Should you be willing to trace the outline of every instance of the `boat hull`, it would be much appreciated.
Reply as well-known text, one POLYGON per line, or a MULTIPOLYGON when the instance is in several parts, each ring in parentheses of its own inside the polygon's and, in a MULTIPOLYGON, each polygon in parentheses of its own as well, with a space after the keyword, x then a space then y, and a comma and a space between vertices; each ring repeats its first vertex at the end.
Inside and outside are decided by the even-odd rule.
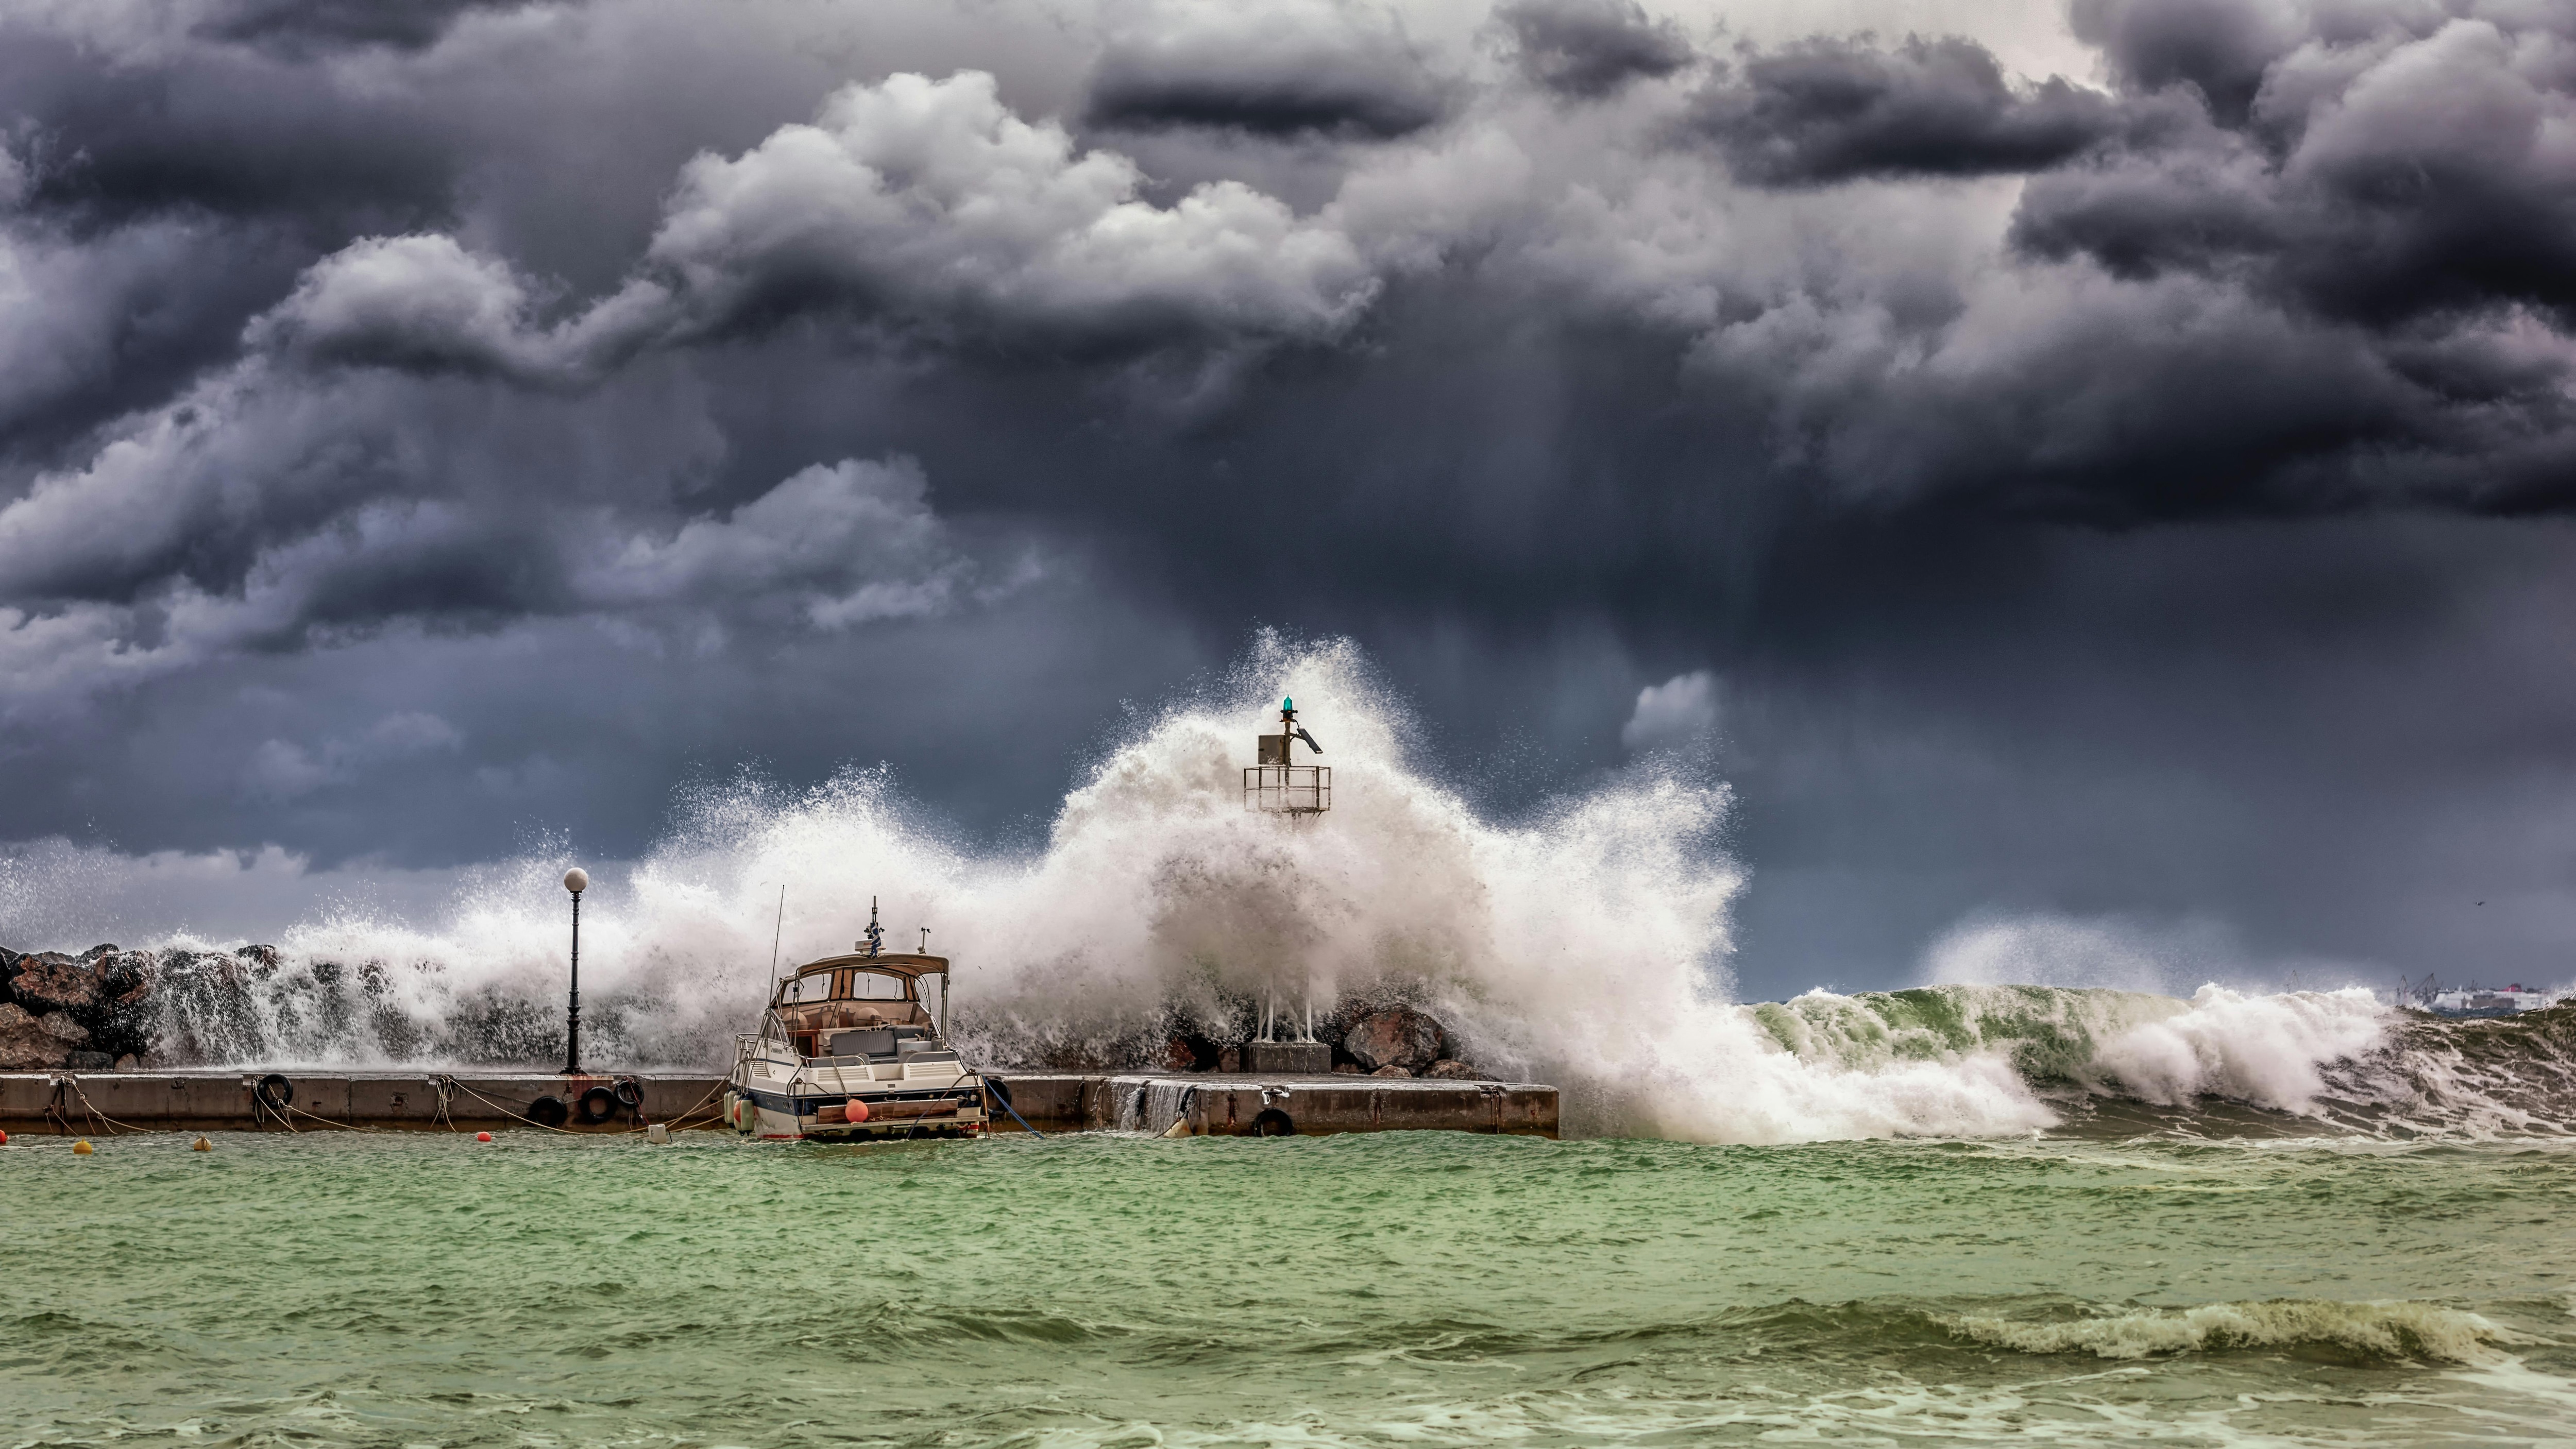
POLYGON ((956 1090, 933 1097, 916 1094, 878 1099, 860 1098, 872 1107, 868 1121, 856 1123, 836 1119, 827 1109, 839 1109, 847 1097, 792 1095, 731 1086, 725 1096, 725 1119, 742 1136, 772 1141, 857 1142, 977 1137, 986 1130, 980 1085, 961 1084, 956 1090))

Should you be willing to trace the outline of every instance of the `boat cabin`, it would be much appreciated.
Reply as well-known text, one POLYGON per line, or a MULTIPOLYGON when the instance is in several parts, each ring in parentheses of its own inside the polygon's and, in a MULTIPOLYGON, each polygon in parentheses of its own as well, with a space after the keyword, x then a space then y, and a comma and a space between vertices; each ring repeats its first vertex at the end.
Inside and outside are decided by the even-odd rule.
POLYGON ((782 1032, 806 1060, 896 1061, 919 1052, 941 1050, 938 1026, 923 997, 923 977, 938 976, 943 1003, 949 963, 943 956, 887 953, 824 958, 801 966, 779 986, 771 1005, 782 1032))

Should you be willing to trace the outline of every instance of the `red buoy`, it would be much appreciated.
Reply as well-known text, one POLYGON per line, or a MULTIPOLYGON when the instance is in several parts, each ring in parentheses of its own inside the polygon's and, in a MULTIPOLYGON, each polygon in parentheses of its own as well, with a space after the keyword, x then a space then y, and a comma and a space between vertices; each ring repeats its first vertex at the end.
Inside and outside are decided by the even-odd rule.
POLYGON ((493 1135, 488 1131, 479 1131, 476 1136, 476 1141, 486 1143, 493 1141, 493 1135))
POLYGON ((864 1123, 869 1120, 870 1113, 864 1101, 854 1098, 848 1100, 845 1106, 845 1119, 852 1123, 864 1123))
POLYGON ((0 1131, 0 1146, 5 1146, 8 1142, 8 1137, 5 1131, 0 1131))

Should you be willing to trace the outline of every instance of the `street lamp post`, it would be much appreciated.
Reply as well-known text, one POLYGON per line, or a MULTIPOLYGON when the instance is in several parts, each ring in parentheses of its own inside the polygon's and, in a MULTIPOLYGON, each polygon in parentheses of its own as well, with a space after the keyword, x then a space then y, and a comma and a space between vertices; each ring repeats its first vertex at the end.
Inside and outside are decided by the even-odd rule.
POLYGON ((586 872, 577 867, 567 871, 562 882, 572 897, 571 971, 568 1010, 566 1076, 577 1076, 583 1072, 579 1064, 579 1003, 578 982, 579 912, 581 896, 590 882, 586 872))

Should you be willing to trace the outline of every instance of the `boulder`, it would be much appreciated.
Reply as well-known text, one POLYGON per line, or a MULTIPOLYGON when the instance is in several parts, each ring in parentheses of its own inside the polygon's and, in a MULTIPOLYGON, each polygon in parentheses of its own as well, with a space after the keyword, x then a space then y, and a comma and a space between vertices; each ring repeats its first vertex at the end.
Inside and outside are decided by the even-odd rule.
POLYGON ((1410 1078, 1416 1075, 1408 1068, 1398 1064, 1388 1064, 1366 1074, 1373 1077, 1393 1077, 1410 1078))
POLYGON ((102 973, 91 963, 57 952, 40 952, 21 957, 19 973, 11 983, 11 996, 18 1004, 37 1014, 59 1011, 86 1011, 99 1007, 106 984, 102 973))
POLYGON ((1240 1051, 1237 1046, 1229 1045, 1221 1049, 1217 1070, 1222 1073, 1237 1073, 1241 1072, 1240 1051))
POLYGON ((112 945, 96 947, 77 958, 53 951, 21 957, 19 973, 10 984, 10 997, 34 1015, 67 1013, 92 1039, 84 1044, 118 1055, 149 1051, 157 1023, 156 987, 159 962, 148 952, 123 952, 112 945))
POLYGON ((14 1003, 0 1003, 0 1070, 31 1070, 55 1068, 65 1065, 73 1048, 86 1039, 86 1034, 66 1017, 38 1018, 14 1003), (76 1036, 68 1038, 60 1033, 58 1026, 70 1026, 76 1036))
POLYGON ((1453 1059, 1443 1059, 1433 1063, 1420 1074, 1428 1079, 1491 1081, 1496 1079, 1465 1062, 1453 1059))
POLYGON ((1376 1009, 1358 1017, 1342 1040, 1343 1049, 1363 1068, 1374 1072, 1391 1065, 1407 1068, 1407 1076, 1440 1058, 1445 1034, 1438 1020, 1405 1006, 1376 1009))
POLYGON ((1332 1068, 1333 1072, 1337 1074, 1354 1075, 1362 1075, 1364 1070, 1354 1062, 1336 1062, 1332 1068))
POLYGON ((115 1059, 108 1053, 90 1050, 74 1050, 68 1053, 64 1064, 67 1069, 75 1071, 108 1071, 113 1069, 115 1059))
POLYGON ((1167 1070, 1178 1072, 1190 1072, 1198 1070, 1197 1054, 1185 1037, 1176 1035, 1169 1038, 1166 1044, 1164 1065, 1167 1070))

